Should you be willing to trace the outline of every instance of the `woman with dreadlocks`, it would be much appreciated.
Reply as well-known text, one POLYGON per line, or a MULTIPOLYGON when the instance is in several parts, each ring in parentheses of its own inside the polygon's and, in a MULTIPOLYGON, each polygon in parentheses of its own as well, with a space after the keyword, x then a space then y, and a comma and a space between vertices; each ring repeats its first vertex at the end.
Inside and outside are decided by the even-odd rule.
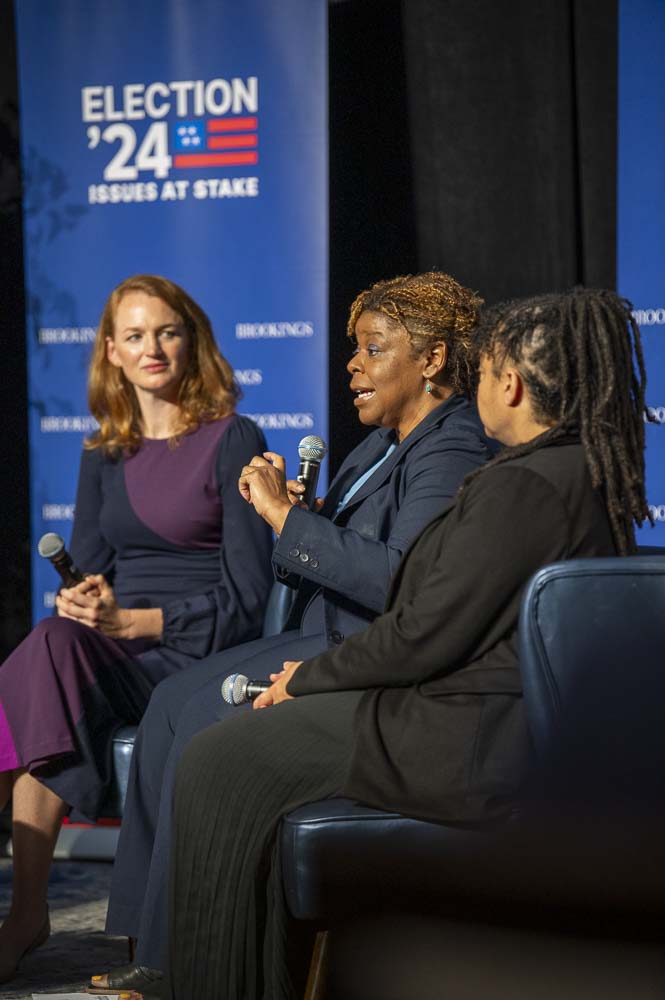
POLYGON ((477 333, 480 367, 478 406, 485 429, 506 447, 497 459, 468 476, 454 506, 432 520, 406 554, 394 578, 384 614, 340 645, 303 662, 290 662, 271 676, 272 686, 253 705, 270 710, 241 713, 198 734, 185 752, 177 775, 171 903, 170 973, 165 994, 176 999, 289 998, 295 995, 286 961, 287 915, 281 887, 276 831, 281 816, 300 804, 337 794, 432 821, 476 821, 505 815, 519 795, 528 751, 516 643, 520 598, 526 582, 541 565, 562 559, 634 552, 633 524, 649 517, 644 493, 643 430, 645 376, 638 331, 626 302, 610 292, 580 290, 509 303, 487 314, 477 333))

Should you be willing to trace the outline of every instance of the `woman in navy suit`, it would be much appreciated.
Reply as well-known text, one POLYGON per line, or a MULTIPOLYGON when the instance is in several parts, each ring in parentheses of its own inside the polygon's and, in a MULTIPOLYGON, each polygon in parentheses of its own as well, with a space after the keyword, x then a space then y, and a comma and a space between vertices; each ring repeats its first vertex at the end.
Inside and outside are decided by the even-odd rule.
POLYGON ((278 536, 272 560, 277 578, 298 589, 287 632, 248 643, 209 658, 186 677, 161 684, 153 696, 136 741, 107 922, 107 931, 139 938, 135 964, 93 978, 92 989, 114 993, 120 989, 150 989, 164 964, 166 944, 167 880, 173 781, 177 763, 192 735, 225 717, 229 709, 220 696, 221 679, 235 671, 260 679, 275 671, 283 660, 308 658, 342 643, 347 636, 363 631, 384 607, 390 580, 406 548, 432 518, 451 504, 464 477, 491 457, 476 411, 468 396, 474 374, 469 335, 476 322, 479 299, 449 276, 435 272, 384 281, 360 294, 352 306, 347 331, 355 349, 347 366, 360 422, 377 428, 346 458, 317 513, 293 503, 285 477, 283 458, 272 453, 257 455, 242 472, 239 489, 278 536))

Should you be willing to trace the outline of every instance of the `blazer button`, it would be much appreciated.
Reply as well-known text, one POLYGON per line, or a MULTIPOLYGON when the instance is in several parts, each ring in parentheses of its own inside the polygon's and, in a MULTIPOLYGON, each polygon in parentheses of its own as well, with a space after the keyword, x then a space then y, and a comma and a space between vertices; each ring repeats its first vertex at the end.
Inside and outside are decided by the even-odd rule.
POLYGON ((330 638, 333 643, 337 644, 341 644, 344 640, 344 635, 340 632, 334 629, 330 634, 330 638))
POLYGON ((294 558, 297 558, 300 554, 300 550, 297 548, 291 548, 293 549, 289 550, 289 555, 294 558))
POLYGON ((319 564, 318 560, 314 559, 310 559, 310 567, 314 569, 318 568, 319 564))
POLYGON ((300 556, 300 561, 303 563, 307 563, 309 560, 309 555, 306 553, 301 553, 300 556))

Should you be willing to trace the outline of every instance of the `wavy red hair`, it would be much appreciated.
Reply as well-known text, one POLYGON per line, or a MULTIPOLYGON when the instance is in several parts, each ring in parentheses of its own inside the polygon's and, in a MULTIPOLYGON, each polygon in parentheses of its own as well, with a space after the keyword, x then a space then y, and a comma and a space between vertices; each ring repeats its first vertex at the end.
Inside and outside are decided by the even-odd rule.
POLYGON ((100 447, 108 451, 137 450, 142 440, 141 417, 135 391, 121 369, 112 365, 107 356, 107 340, 114 338, 116 313, 121 299, 130 292, 140 292, 161 299, 177 313, 191 338, 189 364, 178 389, 179 422, 174 431, 174 445, 181 435, 201 424, 219 419, 232 413, 241 394, 231 366, 222 355, 215 341, 210 321, 199 305, 178 285, 166 278, 155 275, 135 275, 124 280, 112 292, 105 304, 93 348, 88 380, 88 398, 90 411, 99 423, 99 431, 84 444, 89 449, 100 447))

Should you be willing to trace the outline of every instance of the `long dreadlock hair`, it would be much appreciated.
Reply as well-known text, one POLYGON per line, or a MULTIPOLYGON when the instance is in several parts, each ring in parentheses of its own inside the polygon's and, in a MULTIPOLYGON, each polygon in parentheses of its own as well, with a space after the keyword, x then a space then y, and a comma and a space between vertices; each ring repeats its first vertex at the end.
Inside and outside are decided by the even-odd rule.
POLYGON ((644 459, 645 419, 650 419, 645 404, 646 375, 639 330, 629 302, 610 291, 576 288, 571 291, 506 302, 485 311, 476 332, 476 350, 492 359, 494 372, 498 375, 507 360, 516 366, 529 394, 535 419, 552 427, 529 443, 503 450, 481 473, 492 465, 529 453, 573 431, 579 432, 593 486, 603 490, 615 544, 620 555, 635 552, 634 525, 652 519, 646 500, 644 459))

